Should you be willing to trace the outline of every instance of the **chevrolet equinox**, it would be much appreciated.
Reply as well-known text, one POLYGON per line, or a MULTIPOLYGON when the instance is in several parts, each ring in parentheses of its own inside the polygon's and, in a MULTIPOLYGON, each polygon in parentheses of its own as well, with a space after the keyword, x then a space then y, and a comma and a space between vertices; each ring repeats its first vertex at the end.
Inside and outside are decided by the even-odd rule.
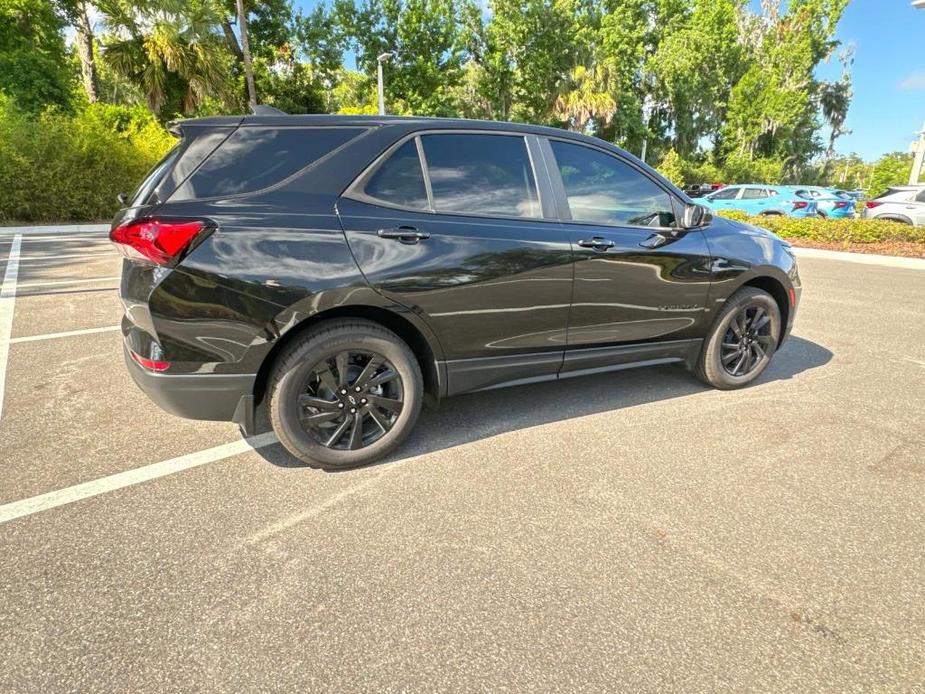
POLYGON ((255 407, 264 401, 275 433, 290 452, 310 465, 331 469, 360 465, 384 456, 410 434, 424 402, 468 392, 654 364, 681 363, 709 385, 726 390, 748 385, 762 373, 790 330, 801 291, 796 262, 788 244, 761 228, 713 216, 640 160, 601 140, 552 128, 509 123, 400 117, 285 115, 260 107, 255 115, 184 120, 171 126, 178 141, 113 219, 110 237, 124 255, 120 292, 124 310, 122 328, 127 366, 140 388, 163 409, 183 417, 237 422, 245 434, 253 433, 255 407))

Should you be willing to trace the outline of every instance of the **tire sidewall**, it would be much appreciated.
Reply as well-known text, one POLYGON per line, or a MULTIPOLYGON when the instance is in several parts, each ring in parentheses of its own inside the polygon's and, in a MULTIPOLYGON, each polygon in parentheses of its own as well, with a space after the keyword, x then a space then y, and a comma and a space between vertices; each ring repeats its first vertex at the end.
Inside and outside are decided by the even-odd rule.
POLYGON ((717 388, 733 389, 745 386, 757 379, 768 366, 774 354, 781 335, 781 321, 780 310, 775 300, 768 294, 761 290, 749 288, 749 290, 732 299, 723 309, 709 337, 703 353, 703 371, 709 382, 717 388), (770 315, 772 343, 759 363, 750 373, 741 376, 733 376, 723 366, 721 360, 722 353, 721 344, 733 319, 744 307, 760 306, 770 315))
POLYGON ((358 331, 344 332, 308 340, 299 345, 281 361, 281 372, 277 374, 270 396, 270 412, 272 421, 283 444, 295 455, 309 464, 317 463, 329 468, 348 468, 365 464, 383 456, 402 441, 413 427, 420 411, 423 398, 422 378, 416 360, 408 348, 396 338, 392 340, 374 333, 358 331), (396 422, 386 434, 370 445, 353 451, 329 449, 310 436, 302 427, 299 417, 298 397, 306 375, 320 360, 344 350, 366 351, 375 352, 390 362, 401 378, 404 404, 396 422))

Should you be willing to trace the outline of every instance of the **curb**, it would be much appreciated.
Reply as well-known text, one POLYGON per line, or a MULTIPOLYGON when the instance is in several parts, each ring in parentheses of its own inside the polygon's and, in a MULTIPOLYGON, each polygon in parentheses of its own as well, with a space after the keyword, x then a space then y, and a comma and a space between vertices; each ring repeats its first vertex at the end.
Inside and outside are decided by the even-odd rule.
POLYGON ((845 262, 920 270, 925 270, 925 259, 883 255, 838 251, 792 246, 793 251, 801 258, 808 258, 832 260, 845 262))
POLYGON ((112 225, 108 224, 68 224, 12 227, 0 227, 0 236, 4 235, 23 234, 51 234, 74 233, 87 233, 109 231, 112 225))

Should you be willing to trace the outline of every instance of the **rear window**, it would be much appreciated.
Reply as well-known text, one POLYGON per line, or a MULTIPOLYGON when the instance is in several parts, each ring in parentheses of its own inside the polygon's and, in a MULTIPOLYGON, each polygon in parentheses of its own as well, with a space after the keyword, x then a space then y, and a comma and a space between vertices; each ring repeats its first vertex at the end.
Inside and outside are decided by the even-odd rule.
POLYGON ((435 212, 452 212, 496 216, 541 217, 538 194, 525 139, 519 136, 484 134, 431 134, 420 136, 432 190, 435 212))
POLYGON ((228 138, 177 191, 173 199, 191 199, 228 196, 255 192, 279 183, 323 157, 363 132, 362 128, 240 127, 228 138))

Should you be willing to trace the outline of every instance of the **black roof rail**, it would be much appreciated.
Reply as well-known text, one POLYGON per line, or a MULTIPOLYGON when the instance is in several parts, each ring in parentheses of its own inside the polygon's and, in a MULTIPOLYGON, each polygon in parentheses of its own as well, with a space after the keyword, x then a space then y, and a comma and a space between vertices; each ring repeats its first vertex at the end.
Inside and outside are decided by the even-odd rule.
POLYGON ((286 115, 284 112, 272 106, 263 104, 258 104, 251 107, 251 114, 259 116, 267 116, 286 115))

